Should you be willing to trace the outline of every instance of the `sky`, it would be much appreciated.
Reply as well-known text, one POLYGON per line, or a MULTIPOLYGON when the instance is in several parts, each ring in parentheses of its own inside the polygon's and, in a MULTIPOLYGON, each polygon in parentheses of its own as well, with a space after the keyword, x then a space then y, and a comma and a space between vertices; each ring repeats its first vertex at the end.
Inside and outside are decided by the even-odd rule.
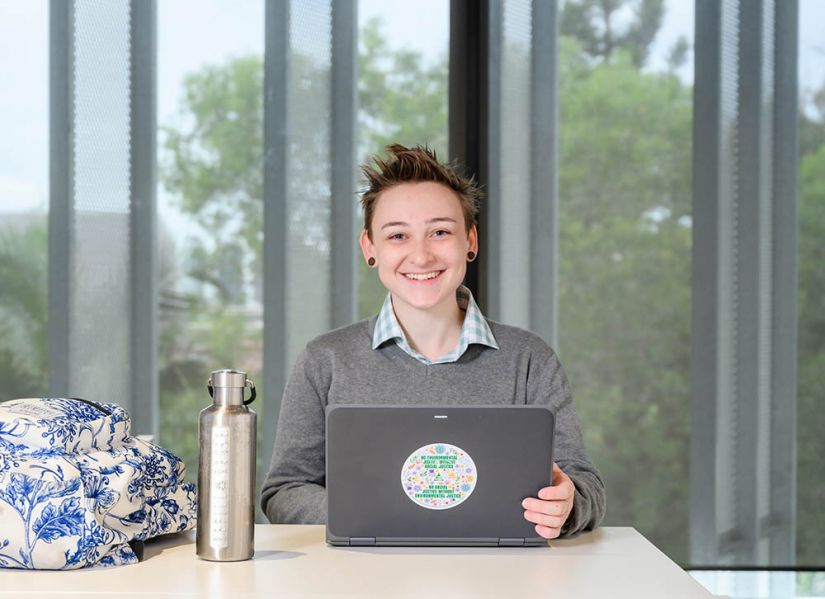
MULTIPOLYGON (((0 0, 0 213, 45 211, 48 202, 48 0, 0 0)), ((160 124, 172 124, 175 119, 184 76, 208 63, 224 63, 228 57, 262 53, 264 39, 263 0, 158 0, 158 119, 160 124)), ((392 46, 413 48, 433 58, 446 52, 449 32, 449 0, 360 0, 358 20, 362 23, 372 17, 382 18, 392 46)), ((799 73, 801 85, 811 87, 825 83, 825 0, 801 0, 799 73)), ((692 41, 694 23, 693 2, 688 0, 668 0, 664 22, 651 52, 650 69, 662 68, 667 51, 682 34, 692 41)), ((178 220, 171 203, 161 190, 158 201, 162 217, 178 220)), ((678 74, 686 80, 692 80, 692 67, 689 62, 678 74)), ((323 0, 308 0, 308 6, 325 4, 323 0)))

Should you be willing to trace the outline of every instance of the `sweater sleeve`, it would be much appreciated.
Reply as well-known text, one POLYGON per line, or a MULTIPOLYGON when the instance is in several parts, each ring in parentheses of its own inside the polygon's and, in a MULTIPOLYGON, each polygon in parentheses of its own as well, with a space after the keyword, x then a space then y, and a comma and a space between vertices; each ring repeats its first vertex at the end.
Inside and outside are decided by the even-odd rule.
POLYGON ((325 484, 325 398, 318 388, 317 366, 311 357, 307 348, 298 357, 284 392, 278 423, 276 438, 269 471, 262 487, 262 509, 271 523, 306 524, 322 524, 326 522, 327 508, 327 498, 325 484))
POLYGON ((605 486, 598 471, 586 454, 580 426, 568 380, 556 355, 551 351, 550 357, 542 362, 539 371, 528 386, 528 402, 550 407, 555 415, 554 460, 573 482, 576 488, 573 509, 561 531, 561 537, 574 536, 582 532, 595 529, 603 519, 606 506, 605 486))

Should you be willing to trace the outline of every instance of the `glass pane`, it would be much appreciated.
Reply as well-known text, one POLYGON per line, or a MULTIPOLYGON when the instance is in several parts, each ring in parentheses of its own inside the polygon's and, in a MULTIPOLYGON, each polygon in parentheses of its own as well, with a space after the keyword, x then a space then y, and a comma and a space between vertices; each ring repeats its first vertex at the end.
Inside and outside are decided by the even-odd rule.
POLYGON ((45 395, 48 387, 47 296, 47 233, 49 157, 48 57, 49 39, 48 3, 44 0, 30 2, 2 0, 0 4, 0 145, 0 401, 20 397, 35 397, 45 395))
POLYGON ((260 380, 262 357, 262 287, 261 283, 262 243, 262 102, 264 2, 246 2, 184 0, 158 3, 158 157, 159 161, 158 232, 160 247, 160 443, 184 458, 192 478, 197 470, 197 413, 211 402, 205 388, 208 375, 214 369, 235 367, 247 371, 257 384, 260 380))
MULTIPOLYGON (((358 9, 359 30, 358 73, 358 159, 362 164, 369 156, 382 151, 389 143, 400 143, 407 146, 428 144, 442 158, 447 156, 448 120, 449 1, 445 0, 424 0, 413 3, 388 3, 377 0, 359 0, 358 9)), ((359 259, 358 315, 363 318, 378 312, 386 294, 376 274, 359 259)))
POLYGON ((764 571, 693 571, 690 575, 714 595, 727 597, 731 599, 771 599, 797 597, 822 597, 825 592, 825 572, 764 571))
POLYGON ((609 497, 605 525, 632 525, 677 562, 688 561, 688 458, 690 411, 690 369, 692 72, 690 52, 694 19, 692 3, 665 1, 660 19, 634 12, 634 2, 602 3, 591 12, 576 10, 580 2, 566 2, 560 10, 559 77, 560 111, 559 352, 572 383, 590 457, 603 473, 609 497))
POLYGON ((801 0, 799 7, 799 79, 801 107, 799 137, 800 176, 798 282, 798 422, 797 521, 797 565, 825 566, 825 512, 822 507, 822 499, 825 495, 825 479, 822 475, 822 457, 825 453, 825 436, 823 432, 823 406, 825 402, 825 385, 822 374, 825 370, 825 119, 825 36, 821 25, 825 22, 825 3, 815 0, 801 0))

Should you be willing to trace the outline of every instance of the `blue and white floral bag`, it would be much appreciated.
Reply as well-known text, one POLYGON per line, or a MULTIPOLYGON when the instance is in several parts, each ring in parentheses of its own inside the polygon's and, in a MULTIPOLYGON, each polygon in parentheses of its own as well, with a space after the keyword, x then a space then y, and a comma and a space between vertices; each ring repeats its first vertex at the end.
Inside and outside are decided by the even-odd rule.
POLYGON ((196 485, 183 482, 186 467, 178 457, 156 444, 130 436, 130 419, 127 410, 115 404, 97 404, 86 400, 55 398, 14 399, 0 404, 0 567, 35 569, 74 569, 97 564, 107 566, 135 563, 139 560, 135 550, 142 541, 162 534, 190 529, 196 524, 196 485))

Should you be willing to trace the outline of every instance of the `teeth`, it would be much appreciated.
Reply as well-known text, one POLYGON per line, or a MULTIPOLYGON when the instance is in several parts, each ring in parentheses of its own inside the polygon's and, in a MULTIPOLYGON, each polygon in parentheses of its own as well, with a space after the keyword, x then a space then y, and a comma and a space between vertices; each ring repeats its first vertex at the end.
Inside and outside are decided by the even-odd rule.
POLYGON ((431 279, 436 277, 441 273, 437 272, 432 272, 428 273, 419 274, 409 273, 405 275, 408 278, 415 280, 426 280, 431 279))

